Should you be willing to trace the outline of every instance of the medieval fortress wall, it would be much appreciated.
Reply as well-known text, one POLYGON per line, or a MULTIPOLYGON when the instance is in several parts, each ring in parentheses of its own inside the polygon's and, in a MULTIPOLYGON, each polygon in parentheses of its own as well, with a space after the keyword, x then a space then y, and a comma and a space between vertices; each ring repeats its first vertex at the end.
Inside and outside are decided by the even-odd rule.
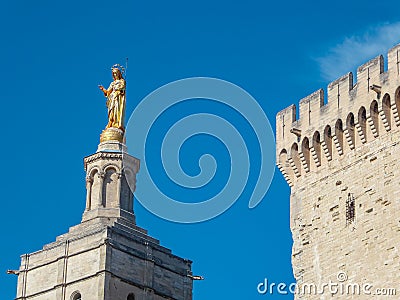
MULTIPOLYGON (((397 295, 393 299, 400 296, 400 112, 400 44, 388 51, 386 72, 383 55, 376 57, 357 69, 357 79, 354 85, 352 72, 329 84, 326 104, 323 90, 319 90, 301 100, 299 104, 300 117, 296 117, 296 108, 294 104, 277 113, 276 122, 277 164, 291 188, 291 229, 294 241, 292 255, 293 273, 299 285, 313 283, 320 286, 330 281, 339 282, 337 275, 341 272, 348 276, 344 283, 372 284, 371 293, 376 293, 378 288, 397 288, 397 295)), ((333 295, 327 291, 319 295, 297 295, 296 299, 354 299, 351 295, 333 295)), ((360 296, 355 299, 385 299, 389 296, 360 296)))

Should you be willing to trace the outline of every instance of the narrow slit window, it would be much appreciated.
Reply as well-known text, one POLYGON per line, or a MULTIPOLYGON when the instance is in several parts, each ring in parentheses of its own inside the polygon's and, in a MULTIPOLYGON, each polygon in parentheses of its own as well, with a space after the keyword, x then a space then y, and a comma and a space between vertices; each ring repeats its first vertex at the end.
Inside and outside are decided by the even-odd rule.
POLYGON ((350 224, 354 223, 355 219, 355 199, 353 194, 349 193, 348 196, 346 203, 346 226, 350 225, 350 224))

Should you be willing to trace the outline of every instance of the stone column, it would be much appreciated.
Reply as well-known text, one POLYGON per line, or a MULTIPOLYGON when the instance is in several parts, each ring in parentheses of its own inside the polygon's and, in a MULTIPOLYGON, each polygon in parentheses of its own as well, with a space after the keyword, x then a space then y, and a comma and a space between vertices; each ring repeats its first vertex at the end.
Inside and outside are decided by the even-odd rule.
POLYGON ((103 207, 103 189, 105 174, 104 172, 100 172, 102 173, 98 173, 99 183, 99 190, 98 201, 97 206, 98 208, 103 207))
POLYGON ((91 208, 91 199, 92 189, 93 179, 90 177, 86 177, 86 187, 87 191, 86 200, 86 206, 85 211, 89 211, 91 208))
POLYGON ((118 182, 117 183, 117 196, 118 198, 116 202, 117 204, 117 208, 120 208, 121 196, 121 186, 122 176, 122 172, 118 172, 116 173, 118 182))

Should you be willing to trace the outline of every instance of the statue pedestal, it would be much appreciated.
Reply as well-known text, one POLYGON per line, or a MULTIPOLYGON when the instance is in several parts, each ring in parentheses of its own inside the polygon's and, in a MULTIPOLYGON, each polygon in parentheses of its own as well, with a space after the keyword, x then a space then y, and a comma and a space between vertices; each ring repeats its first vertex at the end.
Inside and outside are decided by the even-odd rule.
POLYGON ((102 142, 99 144, 96 152, 112 152, 123 153, 127 153, 127 149, 126 145, 118 141, 104 141, 106 142, 102 142))
POLYGON ((109 141, 116 141, 122 143, 124 142, 124 131, 120 129, 111 127, 104 130, 102 132, 100 136, 100 143, 101 143, 109 141))

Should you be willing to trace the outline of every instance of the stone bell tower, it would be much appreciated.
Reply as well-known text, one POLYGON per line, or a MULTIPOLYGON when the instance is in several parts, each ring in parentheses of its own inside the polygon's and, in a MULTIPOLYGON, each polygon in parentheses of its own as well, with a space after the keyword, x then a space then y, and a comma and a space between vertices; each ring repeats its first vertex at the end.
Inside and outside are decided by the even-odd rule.
MULTIPOLYGON (((149 236, 146 230, 136 226, 133 205, 133 191, 135 190, 136 178, 140 163, 138 159, 128 155, 120 130, 112 127, 104 130, 96 153, 84 158, 84 164, 86 175, 86 204, 81 223, 70 228, 68 233, 58 236, 55 242, 45 245, 42 250, 21 256, 20 271, 12 271, 18 275, 17 299, 48 300, 158 300, 165 299, 188 300, 192 299, 192 284, 191 261, 176 256, 168 249, 160 245, 159 241, 149 236)), ((107 95, 109 100, 114 100, 111 96, 107 95)))
POLYGON ((139 170, 139 160, 127 154, 125 145, 117 141, 108 141, 100 143, 98 150, 95 154, 89 156, 84 159, 84 166, 86 173, 86 187, 87 191, 86 200, 86 206, 82 221, 85 222, 94 219, 111 219, 114 221, 122 221, 128 224, 135 225, 135 218, 133 212, 133 196, 132 191, 134 191, 136 183, 136 175, 139 170))

